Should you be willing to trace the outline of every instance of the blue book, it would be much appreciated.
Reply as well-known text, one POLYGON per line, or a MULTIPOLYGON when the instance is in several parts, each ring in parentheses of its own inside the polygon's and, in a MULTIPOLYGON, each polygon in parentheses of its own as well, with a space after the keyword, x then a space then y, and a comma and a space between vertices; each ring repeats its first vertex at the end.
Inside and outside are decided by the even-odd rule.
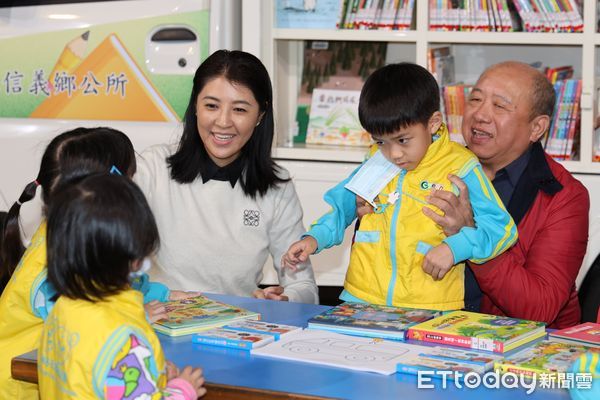
POLYGON ((273 323, 264 321, 247 320, 235 322, 222 327, 225 329, 230 329, 240 331, 258 333, 269 334, 274 336, 275 341, 279 340, 282 335, 291 333, 301 331, 302 327, 273 323))
POLYGON ((275 2, 276 22, 277 28, 312 29, 336 29, 336 25, 340 19, 342 0, 281 0, 275 2))
POLYGON ((249 350, 263 346, 274 341, 274 336, 270 334, 254 332, 248 332, 230 329, 218 328, 197 333, 192 336, 192 342, 194 343, 225 347, 247 350, 249 350))

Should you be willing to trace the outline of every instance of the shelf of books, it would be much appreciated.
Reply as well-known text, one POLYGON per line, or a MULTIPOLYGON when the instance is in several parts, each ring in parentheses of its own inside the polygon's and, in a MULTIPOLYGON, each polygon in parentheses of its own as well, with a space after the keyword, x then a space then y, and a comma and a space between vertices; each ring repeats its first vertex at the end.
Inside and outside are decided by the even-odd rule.
POLYGON ((548 152, 574 173, 600 173, 600 136, 595 130, 600 88, 596 76, 600 76, 600 35, 596 28, 596 12, 599 7, 596 1, 565 0, 550 2, 535 0, 496 0, 492 2, 478 2, 469 10, 456 6, 468 2, 402 0, 371 2, 356 0, 321 0, 309 2, 298 0, 272 0, 255 2, 261 13, 260 54, 270 70, 274 83, 277 120, 277 135, 274 154, 276 158, 357 163, 362 161, 369 144, 369 135, 363 131, 357 117, 357 97, 366 77, 374 70, 387 63, 405 61, 426 65, 437 77, 441 88, 442 108, 454 139, 461 142, 460 128, 464 103, 470 88, 484 69, 497 62, 512 60, 527 62, 544 72, 553 81, 558 99, 553 124, 544 142, 548 152))

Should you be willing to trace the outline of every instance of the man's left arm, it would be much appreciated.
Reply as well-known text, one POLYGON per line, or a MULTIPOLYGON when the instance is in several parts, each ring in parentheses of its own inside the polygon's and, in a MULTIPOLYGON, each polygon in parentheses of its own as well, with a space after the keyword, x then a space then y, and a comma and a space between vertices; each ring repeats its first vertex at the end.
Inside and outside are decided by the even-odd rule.
POLYGON ((451 248, 456 263, 469 259, 477 263, 482 263, 497 256, 512 246, 517 240, 517 229, 514 222, 506 210, 488 178, 485 175, 480 165, 477 165, 462 178, 468 190, 470 202, 476 227, 464 226, 455 234, 448 237, 443 241, 451 248))
MULTIPOLYGON (((481 289, 504 314, 513 317, 552 323, 569 299, 586 250, 589 225, 589 197, 586 189, 578 181, 575 187, 568 191, 564 189, 556 194, 546 209, 540 210, 534 215, 529 215, 525 218, 541 219, 545 222, 533 233, 535 237, 524 237, 522 232, 520 238, 525 243, 519 243, 500 256, 481 265, 470 264, 481 289), (522 249, 528 246, 527 253, 522 249)), ((545 196, 542 192, 537 196, 545 196)))

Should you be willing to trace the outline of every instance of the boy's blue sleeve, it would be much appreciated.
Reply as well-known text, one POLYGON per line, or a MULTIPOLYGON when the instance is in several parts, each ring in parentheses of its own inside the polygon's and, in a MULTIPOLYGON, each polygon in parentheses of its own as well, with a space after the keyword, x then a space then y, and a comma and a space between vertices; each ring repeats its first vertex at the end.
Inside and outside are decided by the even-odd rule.
POLYGON ((457 234, 447 237, 444 241, 453 252, 455 264, 468 259, 475 263, 483 263, 497 256, 512 246, 516 241, 518 237, 516 225, 504 206, 492 185, 478 163, 462 179, 467 186, 475 223, 475 227, 463 227, 457 234))
POLYGON ((169 299, 170 291, 166 286, 160 283, 156 282, 150 282, 149 277, 146 273, 142 275, 131 279, 131 284, 132 288, 139 291, 143 293, 144 299, 144 304, 154 300, 164 302, 169 299))
POLYGON ((309 231, 302 237, 311 236, 318 242, 317 253, 324 249, 340 244, 343 241, 345 229, 356 219, 356 195, 352 192, 344 187, 349 180, 355 175, 362 165, 362 164, 352 172, 350 176, 326 192, 323 199, 331 206, 330 211, 322 216, 311 225, 309 231))

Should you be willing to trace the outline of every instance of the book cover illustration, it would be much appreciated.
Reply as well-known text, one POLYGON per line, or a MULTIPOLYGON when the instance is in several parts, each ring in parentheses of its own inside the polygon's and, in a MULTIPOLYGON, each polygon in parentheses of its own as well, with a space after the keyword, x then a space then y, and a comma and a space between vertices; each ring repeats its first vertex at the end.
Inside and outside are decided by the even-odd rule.
POLYGON ((297 332, 302 330, 302 328, 298 326, 286 325, 263 321, 251 320, 244 320, 225 325, 223 329, 231 329, 240 331, 261 333, 273 336, 275 340, 279 340, 282 335, 297 332))
POLYGON ((342 0, 283 0, 275 2, 276 22, 277 28, 321 29, 335 29, 340 16, 341 10, 342 0))
POLYGON ((159 332, 172 336, 177 336, 189 334, 208 329, 222 326, 234 321, 242 319, 260 319, 260 314, 231 305, 212 300, 201 295, 196 297, 166 302, 165 305, 168 317, 154 323, 154 328, 159 332))
POLYGON ((586 345, 600 347, 600 324, 588 322, 549 333, 551 340, 558 341, 564 341, 586 345))
POLYGON ((274 335, 266 333, 252 332, 232 329, 220 328, 216 328, 192 335, 192 343, 204 344, 216 346, 242 349, 249 350, 263 346, 274 341, 275 339, 274 335))
POLYGON ((584 346, 543 340, 537 343, 533 346, 518 352, 502 360, 495 363, 495 369, 505 372, 521 373, 525 375, 532 376, 539 373, 546 373, 552 375, 567 372, 568 370, 578 357, 587 352, 591 351, 600 353, 600 349, 584 346))
MULTIPOLYGON (((365 146, 370 145, 370 138, 368 134, 360 135, 356 132, 349 135, 350 131, 345 129, 337 131, 337 136, 330 136, 328 140, 323 139, 326 135, 318 135, 322 132, 314 132, 307 139, 307 129, 312 109, 313 89, 322 89, 340 91, 360 91, 367 77, 376 69, 385 64, 387 45, 382 42, 349 42, 307 41, 305 46, 304 57, 300 87, 297 100, 297 111, 296 115, 297 129, 292 141, 301 143, 305 142, 309 143, 350 144, 348 138, 360 138, 360 142, 354 144, 365 146)), ((351 121, 358 122, 357 113, 353 113, 351 121)), ((355 99, 356 107, 359 99, 355 99)))
POLYGON ((409 338, 412 339, 471 348, 502 353, 510 350, 545 335, 545 327, 544 323, 513 318, 462 311, 455 311, 414 326, 409 329, 409 338))
POLYGON ((437 311, 395 307, 362 303, 345 302, 308 320, 308 328, 330 330, 363 336, 389 338, 399 340, 404 340, 406 331, 409 327, 432 318, 441 314, 437 311))

